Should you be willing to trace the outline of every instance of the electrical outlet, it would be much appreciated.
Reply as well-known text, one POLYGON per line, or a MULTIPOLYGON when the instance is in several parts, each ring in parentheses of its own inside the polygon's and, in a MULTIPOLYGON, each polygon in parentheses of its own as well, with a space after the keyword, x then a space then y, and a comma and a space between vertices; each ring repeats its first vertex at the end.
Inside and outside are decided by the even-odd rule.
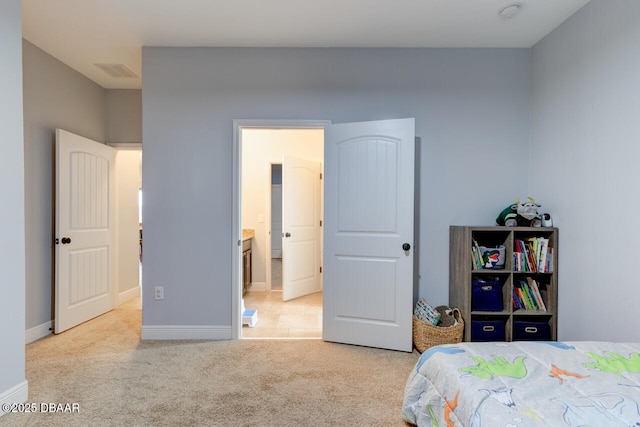
POLYGON ((156 287, 155 288, 155 298, 156 300, 160 300, 164 299, 164 288, 160 286, 156 287))

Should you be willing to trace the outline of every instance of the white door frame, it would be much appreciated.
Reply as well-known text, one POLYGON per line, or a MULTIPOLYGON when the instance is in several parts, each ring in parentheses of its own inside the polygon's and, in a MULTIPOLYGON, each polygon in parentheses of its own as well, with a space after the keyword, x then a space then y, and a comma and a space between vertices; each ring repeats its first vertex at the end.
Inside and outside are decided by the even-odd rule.
POLYGON ((319 129, 331 124, 331 120, 264 120, 240 119, 233 121, 233 167, 232 190, 232 237, 231 241, 232 247, 232 308, 231 312, 232 318, 232 339, 240 339, 242 335, 242 315, 241 311, 242 297, 242 277, 241 268, 242 234, 241 177, 242 173, 241 164, 242 141, 241 140, 242 128, 287 129, 319 129))

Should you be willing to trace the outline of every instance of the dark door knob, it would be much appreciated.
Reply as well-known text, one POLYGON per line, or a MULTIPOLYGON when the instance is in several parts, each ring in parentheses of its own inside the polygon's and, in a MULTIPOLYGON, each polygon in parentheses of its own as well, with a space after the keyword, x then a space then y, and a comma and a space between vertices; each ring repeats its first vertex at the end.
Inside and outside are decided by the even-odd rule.
POLYGON ((408 243, 404 243, 402 246, 402 249, 405 251, 409 251, 411 247, 412 246, 408 243))
POLYGON ((71 239, 67 237, 63 237, 61 240, 61 243, 64 244, 69 244, 71 243, 71 239))
POLYGON ((288 232, 286 232, 285 234, 285 238, 286 236, 287 238, 291 236, 292 235, 288 232))

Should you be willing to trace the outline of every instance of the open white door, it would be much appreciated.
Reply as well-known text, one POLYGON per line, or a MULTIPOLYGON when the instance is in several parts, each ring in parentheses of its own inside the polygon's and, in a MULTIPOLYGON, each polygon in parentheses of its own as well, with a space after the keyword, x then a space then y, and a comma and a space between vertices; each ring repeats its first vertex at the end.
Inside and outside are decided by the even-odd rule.
POLYGON ((316 292, 321 289, 320 268, 320 163, 285 155, 283 162, 282 209, 283 259, 282 288, 283 302, 316 292))
POLYGON ((114 173, 115 150, 101 143, 58 129, 56 133, 56 162, 55 301, 54 333, 59 333, 106 312, 114 308, 115 298, 112 246, 114 239, 114 173))
POLYGON ((323 305, 323 340, 412 352, 413 264, 414 166, 415 132, 413 118, 405 119, 331 125, 325 128, 325 211, 323 305))

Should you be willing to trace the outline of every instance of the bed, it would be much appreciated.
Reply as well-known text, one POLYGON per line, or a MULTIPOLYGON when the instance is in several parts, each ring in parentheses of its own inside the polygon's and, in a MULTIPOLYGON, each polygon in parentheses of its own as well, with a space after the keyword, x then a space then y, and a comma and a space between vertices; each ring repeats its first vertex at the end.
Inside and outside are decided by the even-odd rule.
POLYGON ((517 427, 536 426, 591 426, 595 427, 640 426, 640 343, 572 342, 524 342, 482 342, 453 344, 431 347, 422 354, 406 383, 401 417, 406 423, 421 426, 517 427))

